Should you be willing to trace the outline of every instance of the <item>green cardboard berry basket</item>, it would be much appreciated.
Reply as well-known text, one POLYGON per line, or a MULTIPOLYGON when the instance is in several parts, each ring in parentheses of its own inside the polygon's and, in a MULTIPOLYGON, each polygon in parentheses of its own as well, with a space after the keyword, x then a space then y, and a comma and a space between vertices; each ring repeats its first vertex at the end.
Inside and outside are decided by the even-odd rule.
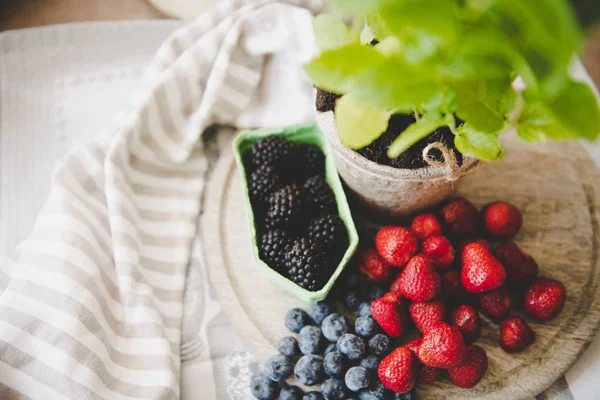
POLYGON ((255 265, 259 268, 282 289, 305 302, 312 303, 323 300, 327 295, 355 252, 358 245, 359 238, 345 194, 328 144, 323 134, 315 123, 311 123, 276 129, 263 129, 241 132, 234 141, 233 148, 242 183, 246 213, 248 217, 255 265), (249 196, 246 177, 246 172, 243 160, 243 154, 250 149, 257 140, 270 136, 280 136, 297 143, 309 143, 318 146, 325 155, 326 174, 325 179, 334 192, 337 203, 339 215, 345 224, 348 233, 349 245, 341 261, 328 281, 321 290, 313 292, 304 289, 273 270, 264 262, 260 259, 257 240, 257 233, 254 215, 249 196))

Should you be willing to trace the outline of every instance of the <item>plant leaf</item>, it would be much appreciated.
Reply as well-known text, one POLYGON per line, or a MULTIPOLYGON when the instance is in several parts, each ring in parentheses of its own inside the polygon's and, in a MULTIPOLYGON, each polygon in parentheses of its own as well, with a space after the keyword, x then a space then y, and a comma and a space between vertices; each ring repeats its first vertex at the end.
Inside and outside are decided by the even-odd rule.
POLYGON ((357 149, 367 146, 383 133, 387 128, 391 112, 373 107, 358 101, 350 95, 345 95, 338 100, 335 108, 336 124, 338 135, 342 143, 350 148, 357 149))
POLYGON ((369 45, 375 38, 375 37, 368 25, 365 24, 360 34, 360 43, 363 45, 369 45))
POLYGON ((369 46, 363 46, 358 43, 352 43, 339 48, 323 52, 319 57, 304 65, 305 71, 317 86, 332 92, 339 93, 343 93, 347 92, 354 79, 360 74, 375 67, 383 62, 385 58, 380 52, 369 46))
POLYGON ((466 123, 458 128, 454 141, 456 147, 463 155, 472 156, 489 162, 500 160, 504 155, 504 149, 497 135, 493 133, 478 131, 471 127, 466 123))
POLYGON ((388 57, 378 65, 365 71, 354 79, 349 87, 348 93, 352 93, 354 97, 374 107, 385 109, 392 109, 402 112, 412 112, 412 110, 419 109, 435 95, 444 90, 440 85, 439 73, 437 69, 426 66, 414 67, 408 65, 398 57, 388 57))
POLYGON ((384 4, 399 0, 333 0, 331 4, 334 11, 340 12, 346 14, 360 14, 365 15, 375 11, 384 4))
POLYGON ((468 122, 475 129, 485 132, 494 133, 500 130, 504 127, 506 117, 513 109, 516 103, 516 95, 509 80, 501 81, 471 81, 461 82, 454 87, 455 92, 456 112, 459 117, 468 122))
POLYGON ((387 152, 388 157, 392 159, 397 157, 417 142, 430 134, 438 128, 445 125, 445 121, 440 114, 427 114, 417 121, 406 128, 391 144, 387 152))
POLYGON ((313 28, 317 45, 322 52, 340 47, 353 41, 353 36, 347 26, 340 20, 328 14, 319 14, 313 21, 313 28))
POLYGON ((377 11, 368 14, 365 18, 366 24, 369 28, 373 35, 375 39, 381 41, 387 37, 391 35, 391 32, 387 29, 385 25, 382 21, 377 11))

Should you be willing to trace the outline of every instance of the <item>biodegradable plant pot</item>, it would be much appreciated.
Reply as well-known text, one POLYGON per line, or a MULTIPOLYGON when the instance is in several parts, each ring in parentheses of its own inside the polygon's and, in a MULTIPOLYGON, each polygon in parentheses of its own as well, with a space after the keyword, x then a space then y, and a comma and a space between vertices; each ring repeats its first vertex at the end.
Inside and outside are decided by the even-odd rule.
POLYGON ((400 218, 435 205, 445 200, 453 193, 457 181, 481 165, 481 161, 471 157, 464 157, 462 166, 458 167, 453 152, 440 143, 432 143, 423 150, 423 158, 430 166, 418 169, 400 169, 378 164, 364 157, 341 143, 337 133, 334 111, 321 112, 317 111, 316 118, 318 124, 330 143, 336 167, 355 202, 365 216, 377 220, 384 220, 389 217, 400 218), (440 149, 444 157, 444 162, 439 162, 429 157, 428 152, 434 148, 440 149))

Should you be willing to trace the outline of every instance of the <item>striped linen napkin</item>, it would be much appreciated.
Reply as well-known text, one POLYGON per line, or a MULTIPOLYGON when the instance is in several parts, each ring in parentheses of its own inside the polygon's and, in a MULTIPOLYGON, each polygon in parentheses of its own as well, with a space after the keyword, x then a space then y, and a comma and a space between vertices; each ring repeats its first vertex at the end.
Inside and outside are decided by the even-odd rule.
MULTIPOLYGON (((275 112, 280 105, 271 94, 297 80, 298 61, 308 61, 314 49, 306 45, 306 30, 294 32, 295 22, 308 19, 323 6, 323 0, 227 0, 176 33, 162 46, 145 75, 145 88, 129 118, 117 132, 98 137, 95 141, 68 154, 55 171, 52 190, 29 238, 20 247, 19 261, 0 260, 2 270, 11 271, 12 279, 0 297, 0 395, 49 399, 168 399, 180 397, 181 330, 186 270, 194 240, 207 162, 199 137, 206 127, 215 124, 268 126, 295 122, 306 117, 295 115, 291 109, 275 112), (268 69, 271 57, 287 60, 292 69, 279 62, 280 70, 268 69)), ((310 85, 304 82, 301 97, 310 101, 310 85)))

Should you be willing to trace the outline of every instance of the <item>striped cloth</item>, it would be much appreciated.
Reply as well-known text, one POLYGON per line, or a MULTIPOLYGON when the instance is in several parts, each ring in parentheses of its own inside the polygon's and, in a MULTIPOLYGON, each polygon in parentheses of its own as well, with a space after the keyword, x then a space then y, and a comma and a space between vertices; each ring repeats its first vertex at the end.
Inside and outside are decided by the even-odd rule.
POLYGON ((20 260, 14 264, 4 259, 0 268, 12 272, 12 279, 0 296, 0 397, 19 396, 44 399, 177 399, 180 393, 181 331, 186 270, 195 236, 207 162, 199 138, 205 128, 214 124, 261 123, 266 108, 276 106, 268 101, 266 84, 287 79, 286 70, 263 72, 270 57, 286 57, 294 44, 283 40, 307 40, 293 35, 281 35, 281 29, 293 33, 295 20, 310 18, 310 14, 297 5, 316 13, 323 6, 322 1, 229 0, 220 2, 216 8, 175 33, 160 49, 145 76, 145 91, 138 96, 137 106, 120 129, 70 153, 56 169, 52 190, 30 236, 20 247, 20 260))

